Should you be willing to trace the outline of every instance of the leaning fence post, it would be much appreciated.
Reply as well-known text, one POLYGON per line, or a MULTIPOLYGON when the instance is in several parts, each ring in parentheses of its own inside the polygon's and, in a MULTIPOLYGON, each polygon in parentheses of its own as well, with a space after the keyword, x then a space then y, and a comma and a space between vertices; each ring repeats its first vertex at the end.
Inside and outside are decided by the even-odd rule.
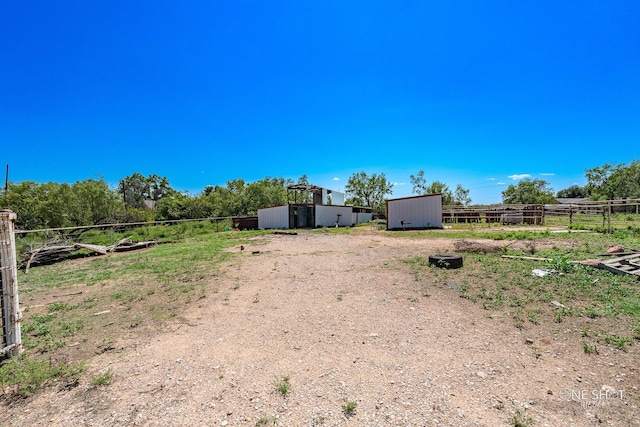
POLYGON ((0 355, 18 356, 22 351, 22 347, 20 321, 22 316, 19 307, 16 250, 14 228, 14 222, 17 216, 14 212, 7 210, 0 210, 0 283, 2 288, 2 292, 0 300, 2 311, 3 340, 0 355))

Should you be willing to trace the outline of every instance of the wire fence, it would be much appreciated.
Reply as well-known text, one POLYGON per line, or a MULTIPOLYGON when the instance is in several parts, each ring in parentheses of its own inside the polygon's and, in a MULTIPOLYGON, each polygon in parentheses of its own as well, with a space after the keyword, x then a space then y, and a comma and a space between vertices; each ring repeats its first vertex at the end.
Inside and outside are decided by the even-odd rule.
POLYGON ((145 242, 165 243, 183 240, 187 238, 205 234, 224 232, 234 229, 240 230, 257 228, 257 217, 236 216, 232 217, 220 217, 142 222, 105 224, 74 227, 65 227, 30 230, 16 230, 16 247, 19 263, 25 264, 32 253, 47 247, 66 246, 77 244, 112 246, 125 239, 135 242, 145 242))
POLYGON ((497 225, 541 225, 550 227, 554 226, 608 232, 625 229, 629 230, 640 231, 640 199, 625 199, 627 200, 586 201, 564 204, 514 205, 494 205, 467 207, 451 206, 443 206, 443 223, 479 225, 490 227, 497 225))

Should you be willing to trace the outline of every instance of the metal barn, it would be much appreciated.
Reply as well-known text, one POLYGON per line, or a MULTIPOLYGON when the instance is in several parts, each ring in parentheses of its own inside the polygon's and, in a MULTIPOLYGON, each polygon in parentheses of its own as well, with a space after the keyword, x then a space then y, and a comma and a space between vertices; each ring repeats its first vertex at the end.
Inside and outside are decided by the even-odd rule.
POLYGON ((258 210, 258 227, 261 229, 289 229, 289 205, 284 205, 282 206, 278 206, 261 209, 258 210))
POLYGON ((339 192, 307 184, 297 184, 287 187, 287 196, 289 203, 281 206, 263 208, 258 210, 258 228, 263 229, 289 229, 346 226, 350 226, 371 220, 371 208, 344 206, 344 194, 339 192))
POLYGON ((429 194, 427 195, 394 199, 390 199, 386 201, 387 230, 393 230, 416 229, 442 228, 442 194, 429 194))
POLYGON ((305 204, 290 204, 280 206, 258 209, 258 227, 261 229, 287 229, 308 228, 346 226, 352 226, 358 223, 353 221, 367 222, 370 218, 371 214, 362 213, 354 214, 354 208, 350 206, 320 205, 305 204))

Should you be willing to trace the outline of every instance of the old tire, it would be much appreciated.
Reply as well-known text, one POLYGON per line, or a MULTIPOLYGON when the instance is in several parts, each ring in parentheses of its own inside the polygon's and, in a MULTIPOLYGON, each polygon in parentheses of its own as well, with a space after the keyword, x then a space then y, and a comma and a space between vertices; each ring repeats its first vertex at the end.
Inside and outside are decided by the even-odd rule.
POLYGON ((459 268, 463 266, 463 259, 461 255, 455 254, 435 254, 429 256, 429 265, 432 265, 436 267, 450 269, 454 269, 459 268))

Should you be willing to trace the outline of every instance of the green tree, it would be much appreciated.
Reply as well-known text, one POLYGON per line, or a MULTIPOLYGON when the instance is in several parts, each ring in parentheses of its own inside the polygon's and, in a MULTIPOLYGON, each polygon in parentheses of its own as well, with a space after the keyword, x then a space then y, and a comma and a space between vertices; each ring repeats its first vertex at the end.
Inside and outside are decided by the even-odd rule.
POLYGON ((119 219, 123 212, 124 208, 123 204, 117 192, 109 187, 107 182, 102 178, 98 180, 90 179, 76 182, 71 187, 73 199, 69 207, 69 214, 74 225, 92 225, 113 222, 119 219))
POLYGON ((429 193, 428 189, 428 185, 426 180, 424 176, 424 171, 420 170, 416 175, 410 175, 410 181, 412 184, 412 193, 420 195, 428 194, 429 193))
POLYGON ((267 177, 263 179, 247 185, 245 196, 246 200, 245 205, 245 214, 256 215, 258 209, 273 206, 282 205, 287 203, 287 182, 283 177, 277 178, 267 177))
POLYGON ((589 193, 586 187, 582 187, 577 185, 573 185, 557 192, 556 197, 559 198, 584 198, 589 197, 589 193))
POLYGON ((463 188, 460 184, 458 184, 455 191, 453 198, 453 203, 459 205, 466 206, 470 205, 471 201, 472 201, 470 197, 469 196, 469 189, 467 189, 463 188))
POLYGON ((18 214, 17 224, 20 228, 31 229, 92 225, 117 219, 122 211, 122 203, 117 193, 111 189, 103 179, 78 181, 72 185, 51 182, 39 184, 32 181, 25 181, 18 183, 10 183, 5 199, 6 207, 18 214))
POLYGON ((126 208, 144 209, 146 201, 158 202, 162 198, 176 191, 170 187, 167 178, 153 174, 146 177, 137 172, 120 180, 118 190, 122 197, 126 208))
POLYGON ((43 228, 43 220, 40 215, 41 211, 40 206, 42 202, 40 185, 33 181, 23 181, 16 183, 9 183, 8 190, 2 199, 4 204, 3 208, 12 210, 17 214, 16 227, 23 229, 32 229, 43 228))
POLYGON ((410 181, 412 184, 412 192, 419 195, 434 194, 441 194, 443 205, 466 205, 470 204, 471 200, 469 197, 469 190, 458 184, 454 195, 447 184, 437 180, 429 184, 424 176, 424 171, 420 170, 416 175, 410 175, 410 181))
POLYGON ((354 173, 349 179, 345 188, 347 198, 346 203, 363 206, 370 207, 377 213, 383 213, 385 210, 385 196, 392 194, 393 183, 388 182, 384 173, 368 175, 363 171, 358 173, 354 173))
POLYGON ((549 187, 549 183, 547 181, 539 179, 523 179, 516 185, 510 184, 507 189, 502 192, 503 203, 508 204, 546 204, 557 203, 557 202, 553 195, 553 190, 549 187))
POLYGON ((640 198, 640 161, 636 160, 627 165, 623 164, 619 164, 614 166, 607 164, 600 167, 595 167, 585 171, 588 182, 586 186, 593 200, 607 200, 633 198, 640 198))

